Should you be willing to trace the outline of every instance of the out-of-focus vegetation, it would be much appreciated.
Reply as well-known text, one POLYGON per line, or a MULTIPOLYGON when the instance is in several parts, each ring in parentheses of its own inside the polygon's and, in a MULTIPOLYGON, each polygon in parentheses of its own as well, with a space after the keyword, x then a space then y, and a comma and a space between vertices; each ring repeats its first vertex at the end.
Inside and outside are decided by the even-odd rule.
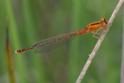
MULTIPOLYGON (((12 53, 12 58, 13 64, 9 65, 14 67, 14 71, 13 69, 15 75, 16 83, 74 83, 80 72, 89 54, 93 48, 97 40, 97 39, 93 38, 91 33, 83 36, 75 37, 69 41, 64 43, 58 44, 51 49, 47 48, 41 49, 41 52, 32 52, 26 55, 17 55, 13 52, 18 48, 29 47, 35 42, 57 35, 67 32, 78 30, 85 26, 87 24, 98 20, 102 17, 109 19, 112 12, 115 7, 118 0, 0 0, 0 57, 0 83, 10 83, 11 78, 9 79, 8 71, 7 54, 5 50, 6 42, 5 44, 6 34, 6 29, 8 25, 9 31, 10 46, 12 53)), ((82 83, 119 83, 120 77, 120 73, 121 41, 122 26, 121 16, 121 10, 115 20, 101 47, 87 73, 82 83)))

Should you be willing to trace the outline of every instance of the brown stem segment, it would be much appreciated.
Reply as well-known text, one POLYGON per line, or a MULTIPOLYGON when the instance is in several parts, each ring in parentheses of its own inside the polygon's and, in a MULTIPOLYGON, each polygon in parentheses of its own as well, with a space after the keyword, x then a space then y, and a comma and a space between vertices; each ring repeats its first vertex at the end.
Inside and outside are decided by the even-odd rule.
POLYGON ((11 48, 9 40, 8 32, 8 28, 7 26, 6 37, 6 49, 7 63, 8 70, 9 78, 9 83, 16 83, 16 81, 14 71, 14 67, 12 53, 11 48))

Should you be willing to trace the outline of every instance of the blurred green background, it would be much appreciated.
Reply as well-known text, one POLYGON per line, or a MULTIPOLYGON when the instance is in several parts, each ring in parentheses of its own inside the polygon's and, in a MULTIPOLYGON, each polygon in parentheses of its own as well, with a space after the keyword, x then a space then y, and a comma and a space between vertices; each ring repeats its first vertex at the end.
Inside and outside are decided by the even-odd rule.
MULTIPOLYGON (((33 51, 27 55, 21 54, 23 55, 18 55, 14 53, 15 50, 21 48, 26 47, 30 47, 34 43, 40 40, 42 40, 56 35, 81 29, 83 27, 89 23, 99 20, 101 17, 105 17, 108 20, 112 12, 116 5, 118 0, 62 0, 0 0, 0 38, 0 83, 75 83, 76 80, 84 64, 88 57, 88 55, 92 50, 97 40, 97 39, 93 38, 91 33, 83 36, 75 37, 69 41, 64 43, 58 44, 51 49, 47 48, 42 49, 38 52, 33 51), (11 58, 8 58, 6 47, 6 32, 7 26, 9 29, 10 48, 12 53, 11 58), (12 72, 10 73, 9 71, 13 71, 15 76, 13 78, 12 72), (14 67, 13 70, 10 70, 9 67, 14 67), (11 62, 13 64, 8 64, 11 62)), ((85 77, 82 83, 120 83, 120 73, 121 55, 122 21, 122 12, 120 11, 117 16, 109 32, 95 58, 93 62, 89 68, 85 77)))

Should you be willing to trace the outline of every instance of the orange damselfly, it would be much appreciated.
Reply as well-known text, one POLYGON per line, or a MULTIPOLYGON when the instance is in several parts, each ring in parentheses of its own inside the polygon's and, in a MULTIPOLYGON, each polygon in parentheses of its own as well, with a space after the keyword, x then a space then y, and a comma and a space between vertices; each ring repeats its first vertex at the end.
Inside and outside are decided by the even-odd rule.
POLYGON ((105 18, 101 18, 99 21, 92 23, 88 24, 85 28, 80 30, 68 33, 67 33, 57 36, 43 40, 39 41, 40 42, 37 42, 30 47, 28 48, 17 49, 15 52, 17 54, 21 54, 27 51, 38 48, 42 48, 50 45, 55 44, 59 42, 65 41, 70 39, 75 36, 82 35, 86 34, 91 32, 91 33, 95 34, 99 31, 103 29, 104 29, 107 24, 107 20, 105 18))

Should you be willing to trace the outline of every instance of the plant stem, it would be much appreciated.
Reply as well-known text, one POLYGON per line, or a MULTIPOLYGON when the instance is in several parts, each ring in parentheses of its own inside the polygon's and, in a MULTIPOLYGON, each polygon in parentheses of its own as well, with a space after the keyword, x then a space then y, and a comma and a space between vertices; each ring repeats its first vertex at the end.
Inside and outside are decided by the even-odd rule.
POLYGON ((80 73, 80 74, 77 79, 76 82, 77 83, 81 83, 81 82, 83 79, 89 67, 93 60, 96 55, 96 54, 100 47, 104 39, 104 38, 108 32, 110 27, 111 27, 112 24, 114 19, 115 19, 116 16, 122 5, 124 1, 124 0, 119 0, 119 1, 112 14, 109 20, 105 30, 103 31, 98 40, 96 44, 91 53, 90 53, 88 58, 83 68, 80 73))

